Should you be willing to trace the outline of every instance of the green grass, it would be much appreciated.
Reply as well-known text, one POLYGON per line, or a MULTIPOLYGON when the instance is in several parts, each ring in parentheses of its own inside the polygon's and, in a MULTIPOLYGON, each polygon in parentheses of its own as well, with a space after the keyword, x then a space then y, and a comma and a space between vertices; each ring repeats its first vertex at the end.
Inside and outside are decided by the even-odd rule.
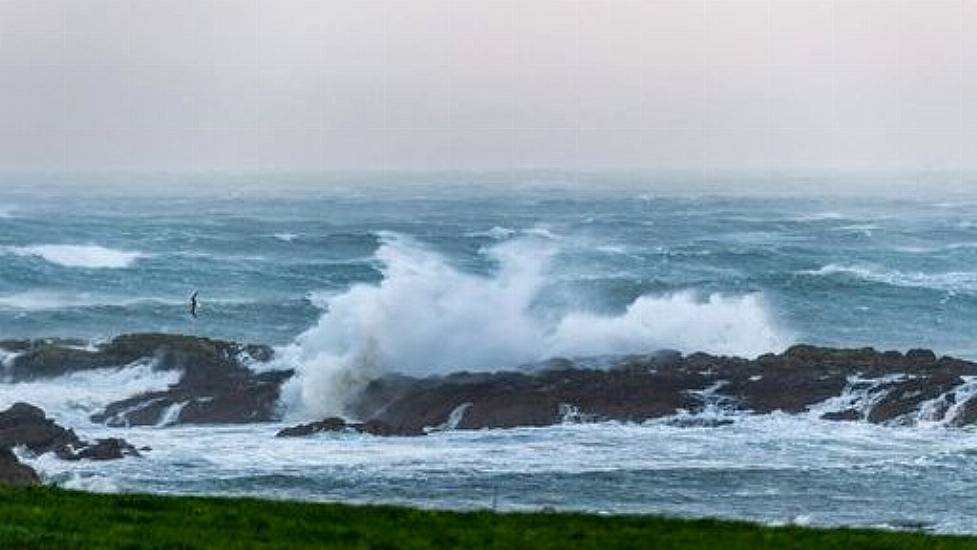
POLYGON ((237 499, 151 496, 147 495, 99 495, 48 488, 31 489, 0 489, 0 548, 239 548, 262 547, 295 548, 529 548, 711 548, 724 549, 893 548, 977 548, 977 538, 927 536, 923 534, 860 530, 823 530, 794 527, 768 528, 747 523, 706 520, 689 521, 645 516, 607 517, 579 514, 495 514, 490 512, 452 513, 393 507, 355 506, 237 499))

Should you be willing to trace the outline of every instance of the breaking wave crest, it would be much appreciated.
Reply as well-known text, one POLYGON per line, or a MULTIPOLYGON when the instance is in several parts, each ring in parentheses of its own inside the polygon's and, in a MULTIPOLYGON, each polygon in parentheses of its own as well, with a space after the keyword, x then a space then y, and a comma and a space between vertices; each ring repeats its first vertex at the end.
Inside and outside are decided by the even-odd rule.
POLYGON ((324 313, 317 324, 280 353, 281 358, 299 371, 284 393, 292 415, 315 417, 343 413, 346 399, 365 384, 386 372, 424 375, 466 370, 499 370, 550 357, 642 353, 664 348, 750 356, 785 348, 791 339, 778 327, 760 295, 700 297, 691 292, 638 298, 619 315, 603 315, 586 311, 563 311, 556 315, 542 315, 534 307, 547 284, 550 263, 557 250, 552 241, 529 237, 507 241, 483 251, 499 264, 495 275, 488 277, 461 272, 439 254, 406 237, 385 232, 375 256, 382 266, 383 280, 377 285, 360 284, 324 300, 324 313))
POLYGON ((28 256, 40 258, 50 263, 66 267, 96 269, 117 269, 129 267, 145 255, 139 252, 117 250, 95 245, 59 245, 49 244, 18 247, 2 247, 0 251, 18 256, 28 256))
POLYGON ((868 266, 850 266, 830 264, 819 269, 799 272, 803 275, 821 277, 846 277, 867 282, 892 286, 910 288, 918 288, 942 291, 956 292, 977 291, 977 272, 958 271, 938 273, 906 272, 894 270, 889 270, 868 266))

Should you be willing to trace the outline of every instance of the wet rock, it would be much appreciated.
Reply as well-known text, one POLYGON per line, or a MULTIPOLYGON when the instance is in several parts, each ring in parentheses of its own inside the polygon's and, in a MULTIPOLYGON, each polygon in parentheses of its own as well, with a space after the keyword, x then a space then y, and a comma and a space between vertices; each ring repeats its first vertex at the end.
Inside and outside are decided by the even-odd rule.
POLYGON ((840 411, 829 412, 822 415, 821 418, 826 420, 841 421, 856 421, 862 419, 862 413, 856 409, 851 408, 840 411))
MULTIPOLYGON (((914 350, 906 354, 865 348, 848 350, 797 345, 780 354, 766 354, 754 360, 697 353, 685 356, 673 352, 623 358, 603 369, 583 368, 567 360, 548 363, 547 368, 517 372, 465 373, 422 379, 379 379, 366 387, 350 412, 361 418, 380 420, 390 426, 394 434, 444 429, 453 413, 457 416, 449 429, 509 428, 519 426, 546 426, 567 421, 567 407, 594 421, 612 420, 634 422, 670 417, 680 425, 697 425, 698 415, 707 405, 760 415, 780 411, 794 414, 806 412, 814 406, 851 391, 869 392, 858 407, 853 405, 821 415, 828 420, 866 420, 876 423, 912 423, 919 419, 945 421, 965 376, 977 376, 977 364, 945 357, 939 358, 929 350, 914 350)), ((958 407, 953 424, 977 423, 977 397, 958 407)))
POLYGON ((881 388, 887 393, 869 410, 867 418, 871 423, 883 423, 918 412, 922 403, 936 399, 964 382, 961 378, 952 374, 943 372, 937 372, 930 376, 913 378, 888 384, 881 388))
POLYGON ((680 416, 668 420, 667 424, 671 426, 686 428, 716 428, 733 424, 735 420, 727 418, 700 417, 694 416, 684 417, 680 416))
POLYGON ((348 425, 344 419, 336 417, 331 417, 324 420, 285 428, 279 431, 275 437, 303 437, 326 431, 331 432, 337 432, 345 430, 348 425))
POLYGON ((275 437, 303 437, 323 432, 341 432, 364 433, 380 436, 414 436, 425 435, 424 431, 398 431, 392 426, 380 420, 372 419, 362 423, 351 423, 341 418, 331 417, 324 420, 281 429, 275 437))
POLYGON ((294 373, 289 370, 255 373, 248 367, 249 363, 271 360, 273 351, 264 346, 248 346, 203 338, 167 335, 134 335, 117 338, 103 349, 116 357, 151 357, 156 368, 177 369, 183 373, 179 381, 166 390, 145 393, 109 404, 103 411, 92 416, 92 420, 112 426, 139 426, 169 424, 232 424, 273 421, 279 417, 278 401, 281 385, 294 373))
POLYGON ((25 403, 16 403, 7 410, 0 412, 0 447, 10 448, 20 446, 24 446, 33 453, 38 455, 71 447, 81 448, 82 442, 72 430, 63 428, 47 418, 43 410, 25 403))
POLYGON ((31 467, 21 463, 15 454, 8 447, 0 447, 0 486, 6 485, 18 487, 38 485, 40 483, 40 479, 36 472, 31 467))
POLYGON ((42 409, 26 403, 16 403, 7 410, 0 412, 0 448, 24 447, 36 456, 50 452, 62 459, 69 460, 91 459, 96 460, 109 460, 132 456, 139 456, 139 452, 125 440, 112 438, 98 440, 92 444, 79 438, 73 430, 63 428, 48 418, 42 409))
POLYGON ((88 459, 97 461, 114 460, 130 456, 135 457, 142 456, 135 447, 124 440, 119 438, 108 438, 106 439, 99 439, 93 444, 88 445, 77 452, 71 452, 66 449, 59 450, 57 454, 59 458, 66 460, 77 460, 88 459))
POLYGON ((230 364, 238 364, 248 361, 268 361, 274 353, 269 346, 243 345, 236 343, 184 335, 150 333, 119 336, 110 342, 89 346, 77 341, 48 339, 25 342, 10 342, 0 343, 0 347, 19 354, 5 367, 8 379, 15 382, 60 376, 72 372, 101 368, 122 367, 141 360, 152 361, 156 370, 182 370, 194 377, 205 380, 212 371, 222 371, 230 364))

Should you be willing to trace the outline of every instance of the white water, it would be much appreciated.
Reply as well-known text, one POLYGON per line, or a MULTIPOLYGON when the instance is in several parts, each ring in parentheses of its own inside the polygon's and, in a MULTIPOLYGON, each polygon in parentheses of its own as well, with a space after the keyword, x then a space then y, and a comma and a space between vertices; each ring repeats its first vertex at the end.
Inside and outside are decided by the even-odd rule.
POLYGON ((543 507, 598 512, 730 517, 784 524, 804 515, 814 525, 890 526, 919 521, 941 532, 977 532, 977 514, 968 488, 958 487, 960 478, 975 474, 971 459, 977 448, 974 432, 944 429, 889 428, 862 423, 825 422, 803 415, 774 414, 766 416, 738 416, 732 425, 717 428, 673 427, 662 421, 643 425, 605 424, 567 424, 546 428, 475 431, 444 431, 417 438, 386 438, 355 434, 326 434, 305 438, 274 439, 278 425, 104 429, 96 435, 123 436, 135 444, 153 446, 144 458, 101 463, 61 461, 49 455, 27 461, 40 470, 49 482, 84 490, 240 495, 367 503, 397 503, 458 509, 487 508, 497 492, 500 510, 537 510, 543 507), (913 506, 893 505, 908 494, 913 494, 913 506))
POLYGON ((294 233, 289 233, 277 233, 272 236, 276 239, 285 242, 290 243, 296 240, 300 236, 294 233))
POLYGON ((345 399, 367 382, 391 370, 416 376, 457 371, 498 370, 552 357, 639 353, 665 348, 752 357, 768 351, 782 351, 791 341, 787 332, 777 326, 760 295, 699 297, 692 293, 640 297, 618 315, 601 315, 578 309, 553 315, 540 314, 533 309, 550 277, 551 261, 558 249, 549 239, 527 238, 507 241, 484 251, 499 264, 496 273, 489 278, 456 270, 444 257, 407 238, 386 233, 375 257, 383 265, 383 280, 377 285, 357 285, 342 293, 322 297, 325 311, 317 325, 297 338, 294 344, 281 351, 281 362, 298 368, 298 374, 284 390, 292 417, 320 418, 344 413, 345 399))
POLYGON ((842 275, 870 282, 894 286, 912 288, 921 288, 945 291, 977 291, 977 272, 963 271, 945 272, 941 273, 905 272, 870 266, 850 266, 830 264, 819 269, 799 272, 803 275, 818 276, 831 276, 842 275))
POLYGON ((16 383, 0 383, 0 411, 17 402, 24 402, 40 407, 59 423, 84 430, 85 426, 94 426, 89 420, 89 416, 102 410, 110 403, 148 391, 161 390, 178 381, 181 373, 177 371, 154 371, 152 361, 142 361, 126 366, 75 372, 53 380, 44 380, 16 383))
POLYGON ((138 252, 118 250, 96 245, 66 245, 46 244, 20 247, 6 247, 0 248, 0 252, 21 256, 31 256, 40 258, 50 263, 73 268, 104 269, 117 269, 129 267, 139 259, 146 256, 142 253, 138 252))

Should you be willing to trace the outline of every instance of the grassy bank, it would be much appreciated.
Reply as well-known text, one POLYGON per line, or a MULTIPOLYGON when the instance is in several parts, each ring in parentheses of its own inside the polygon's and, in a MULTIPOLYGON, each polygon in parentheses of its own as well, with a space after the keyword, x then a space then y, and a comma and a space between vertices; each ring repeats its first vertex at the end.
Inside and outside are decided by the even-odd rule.
POLYGON ((0 489, 0 548, 107 548, 130 547, 179 548, 236 548, 262 546, 289 548, 316 547, 355 548, 571 548, 722 548, 726 549, 889 548, 977 548, 977 539, 926 536, 921 534, 854 530, 823 530, 800 528, 767 528, 736 522, 672 520, 653 517, 607 517, 573 514, 511 514, 434 512, 392 507, 371 507, 215 498, 180 498, 139 495, 98 495, 44 488, 24 490, 0 489))

